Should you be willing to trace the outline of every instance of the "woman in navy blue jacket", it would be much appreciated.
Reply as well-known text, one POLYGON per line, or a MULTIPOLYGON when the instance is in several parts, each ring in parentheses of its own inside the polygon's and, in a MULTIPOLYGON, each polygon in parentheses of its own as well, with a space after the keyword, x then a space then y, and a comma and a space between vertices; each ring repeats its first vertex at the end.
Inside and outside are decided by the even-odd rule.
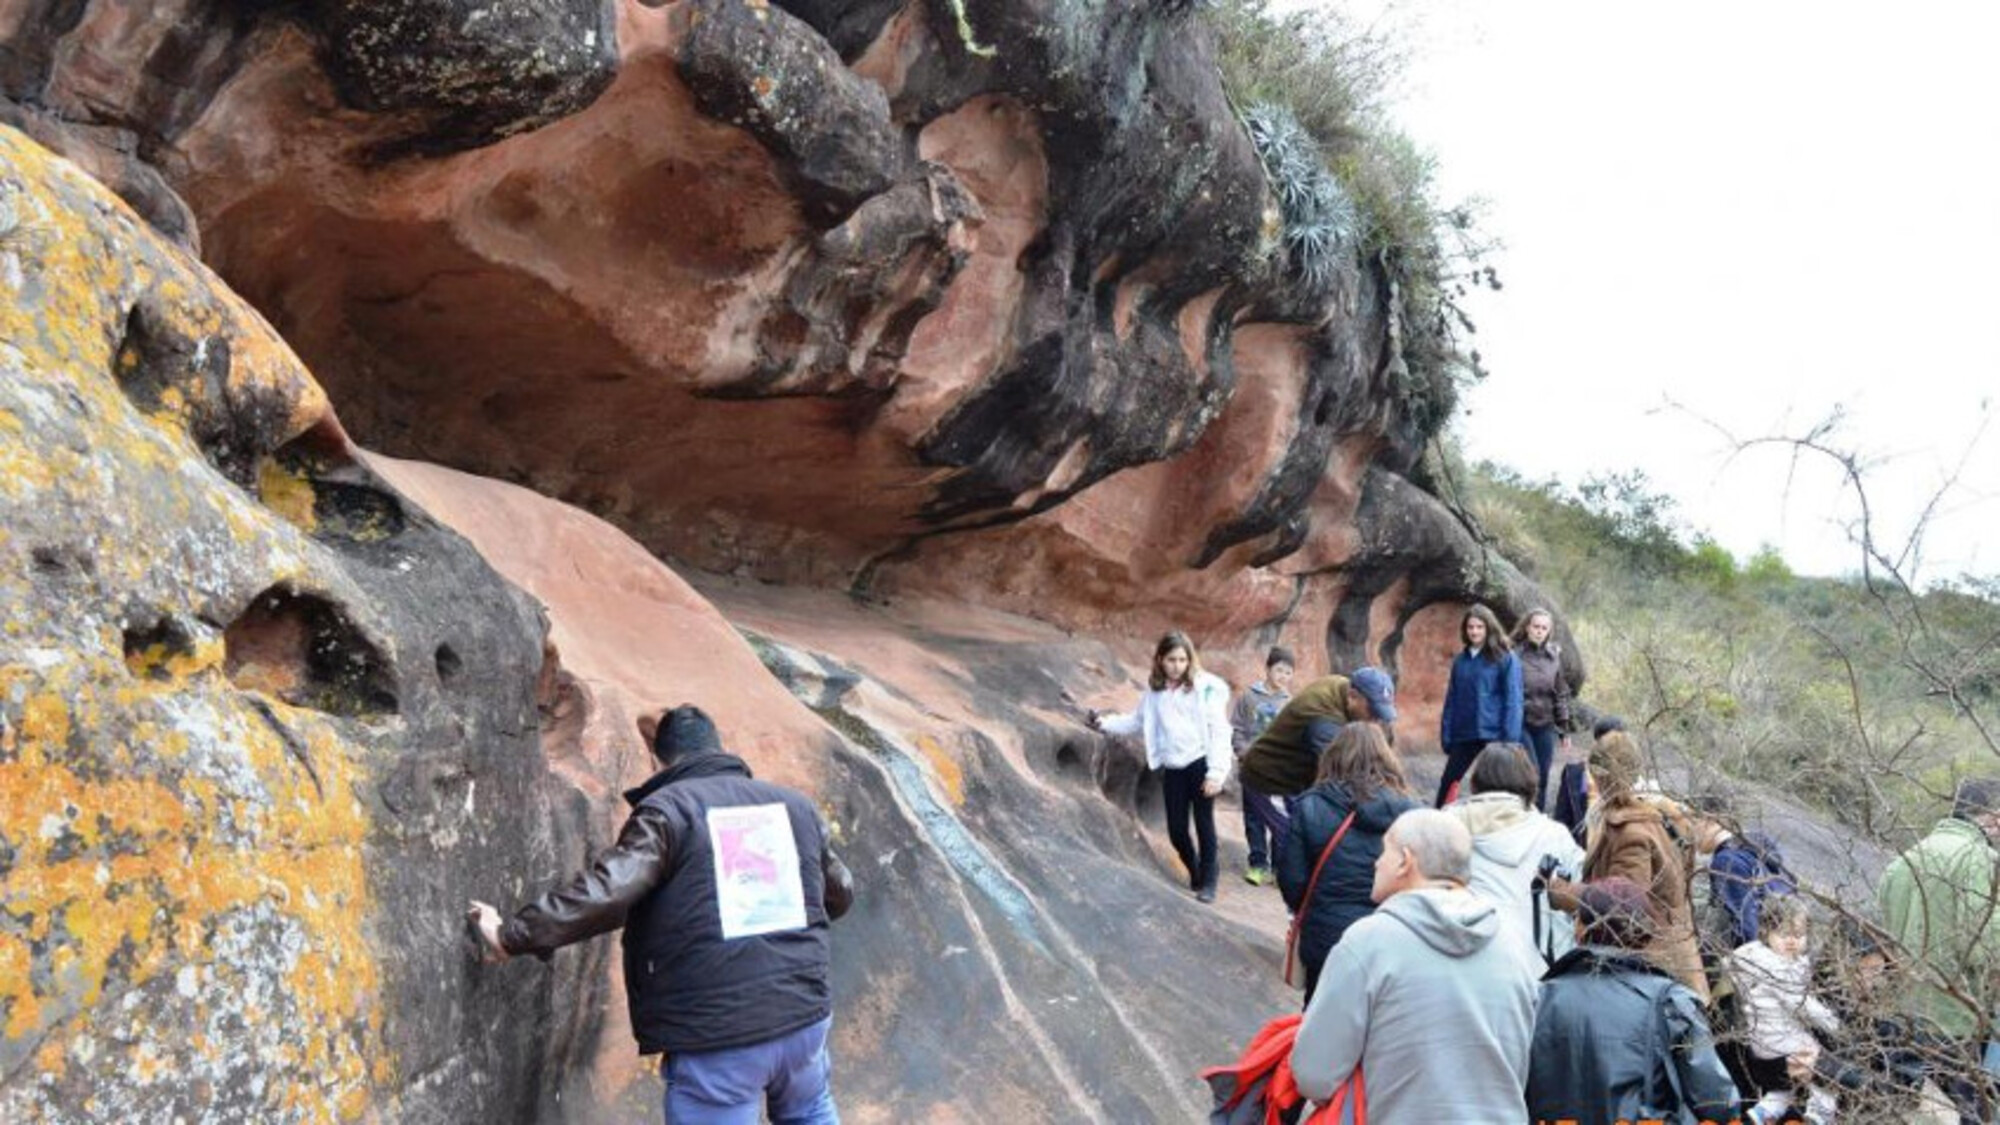
POLYGON ((1296 913, 1305 907, 1297 940, 1300 962, 1305 971, 1305 1002, 1310 1003, 1328 954, 1352 924, 1375 910, 1373 892, 1375 864, 1383 849, 1383 836, 1398 816, 1421 803, 1408 790, 1400 759, 1374 722, 1352 722, 1336 729, 1331 719, 1318 718, 1308 728, 1308 745, 1326 745, 1319 761, 1316 784, 1293 800, 1291 828, 1278 842, 1276 875, 1286 906, 1296 913), (1318 872, 1319 860, 1349 814, 1356 818, 1318 872))
POLYGON ((1462 619, 1460 635, 1465 647, 1453 660, 1441 714, 1441 743, 1447 756, 1435 803, 1442 808, 1453 785, 1461 779, 1488 742, 1523 742, 1523 682, 1520 664, 1494 614, 1482 604, 1473 604, 1462 619))

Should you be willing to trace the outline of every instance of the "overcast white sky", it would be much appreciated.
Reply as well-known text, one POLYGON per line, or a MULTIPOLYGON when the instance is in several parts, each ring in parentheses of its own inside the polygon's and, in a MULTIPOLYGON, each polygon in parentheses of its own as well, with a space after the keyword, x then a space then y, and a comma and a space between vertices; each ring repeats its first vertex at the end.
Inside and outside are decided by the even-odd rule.
MULTIPOLYGON (((1476 305, 1477 344, 1494 376, 1469 394, 1460 429, 1469 453, 1574 483, 1593 470, 1640 468, 1678 501, 1683 519, 1744 558, 1769 541, 1800 571, 1838 574, 1858 567, 1829 469, 1810 463, 1787 490, 1787 456, 1774 451, 1729 458, 1729 444, 1695 414, 1743 436, 1802 431, 1837 408, 1846 412, 1843 440, 1879 461, 1869 480, 1881 527, 1901 536, 1940 480, 1964 457, 2000 384, 2000 125, 1999 4, 1924 0, 1888 5, 1692 0, 1671 5, 1354 0, 1338 5, 1406 32, 1416 55, 1393 108, 1404 129, 1438 156, 1444 197, 1484 197, 1487 227, 1506 244, 1496 261, 1506 288, 1476 305)), ((1931 529, 1925 577, 2000 572, 2000 544, 1982 542, 2000 515, 2000 418, 1931 529)))

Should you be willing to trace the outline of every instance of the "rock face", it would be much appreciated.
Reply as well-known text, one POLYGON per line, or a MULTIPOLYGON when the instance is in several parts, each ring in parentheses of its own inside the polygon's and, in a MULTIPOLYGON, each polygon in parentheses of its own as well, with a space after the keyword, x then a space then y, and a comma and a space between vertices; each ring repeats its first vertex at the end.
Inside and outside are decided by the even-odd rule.
POLYGON ((0 0, 0 859, 0 1120, 630 1120, 659 1093, 630 1051, 609 940, 537 964, 475 965, 457 927, 466 896, 516 903, 605 844, 648 766, 638 725, 661 706, 701 701, 760 772, 815 793, 862 879, 861 905, 836 930, 839 1084, 850 1121, 1176 1121, 1199 1116, 1198 1065, 1222 1061, 1290 998, 1276 981, 1283 916, 1272 895, 1227 888, 1219 911, 1194 907, 1157 833, 1158 787, 1135 750, 1085 733, 1080 708, 1129 704, 1149 636, 1183 626, 1241 683, 1268 642, 1293 643, 1309 672, 1378 660, 1400 671, 1409 743, 1425 741, 1463 602, 1481 596, 1511 616, 1539 597, 1407 476, 1427 435, 1392 329, 1397 293, 1351 237, 1323 273, 1297 269, 1257 148, 1227 105, 1192 5, 1032 0, 682 0, 668 4, 430 0, 287 4, 0 0), (74 159, 122 202, 27 139, 74 159))
POLYGON ((594 1021, 556 1022, 583 994, 574 981, 484 978, 469 973, 455 923, 467 891, 502 887, 495 873, 577 853, 587 828, 579 804, 557 802, 535 747, 542 625, 534 604, 498 578, 464 541, 413 507, 358 461, 317 387, 261 319, 79 171, 3 127, 0 134, 0 607, 0 1120, 319 1120, 373 1112, 394 1120, 441 1120, 554 1103, 557 1075, 595 1046, 594 1021), (518 1012, 512 1031, 465 1020, 478 1005, 518 1012))
MULTIPOLYGON (((1222 911, 1196 907, 1162 841, 1139 830, 1158 816, 1159 790, 1134 747, 1101 740, 1078 725, 1081 701, 1129 706, 1131 688, 1115 653, 1034 621, 913 599, 887 611, 824 592, 721 583, 714 605, 608 524, 523 489, 420 464, 374 460, 385 477, 485 550, 498 568, 547 604, 564 682, 543 742, 562 787, 591 804, 607 840, 626 811, 615 793, 648 775, 635 721, 672 703, 698 700, 759 775, 815 792, 858 881, 857 907, 834 927, 836 1083, 844 1119, 859 1121, 1168 1121, 1194 1118, 1203 1092, 1193 1072, 1224 1057, 1271 1014, 1297 1002, 1277 980, 1283 910, 1273 893, 1228 888, 1222 911)), ((633 1057, 622 1001, 607 1001, 590 1086, 565 1107, 586 1119, 643 1120, 659 1088, 633 1057)), ((616 996, 616 960, 608 939, 559 953, 548 970, 529 960, 485 971, 495 975, 608 979, 616 996)), ((533 893, 563 870, 543 863, 524 872, 523 894, 533 893)))
POLYGON ((47 1, 0 13, 0 88, 23 127, 87 163, 171 235, 188 240, 297 347, 368 445, 522 483, 605 516, 657 552, 701 569, 889 596, 944 595, 1031 613, 1071 628, 1151 633, 1174 624, 1241 655, 1281 638, 1330 665, 1397 660, 1408 625, 1427 605, 1485 597, 1512 614, 1534 598, 1422 491, 1398 487, 1427 434, 1389 325, 1396 294, 1350 232, 1327 270, 1307 277, 1287 258, 1284 219, 1254 144, 1225 101, 1193 4, 1089 6, 1069 0, 973 0, 945 3, 689 0, 664 5, 411 0, 233 9, 181 2, 138 18, 122 5, 47 1))

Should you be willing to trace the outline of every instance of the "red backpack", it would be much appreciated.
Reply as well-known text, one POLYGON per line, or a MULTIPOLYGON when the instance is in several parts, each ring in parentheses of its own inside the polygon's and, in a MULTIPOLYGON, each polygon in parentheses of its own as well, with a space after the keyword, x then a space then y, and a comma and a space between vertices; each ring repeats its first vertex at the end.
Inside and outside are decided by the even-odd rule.
MULTIPOLYGON (((1210 1125, 1287 1125, 1306 1101, 1294 1082, 1289 1060, 1302 1016, 1295 1013, 1272 1018, 1255 1036, 1236 1063, 1202 1070, 1199 1076, 1210 1084, 1214 1097, 1210 1125)), ((1359 1066, 1347 1083, 1343 1084, 1329 1103, 1320 1106, 1299 1125, 1366 1125, 1365 1086, 1359 1066)))

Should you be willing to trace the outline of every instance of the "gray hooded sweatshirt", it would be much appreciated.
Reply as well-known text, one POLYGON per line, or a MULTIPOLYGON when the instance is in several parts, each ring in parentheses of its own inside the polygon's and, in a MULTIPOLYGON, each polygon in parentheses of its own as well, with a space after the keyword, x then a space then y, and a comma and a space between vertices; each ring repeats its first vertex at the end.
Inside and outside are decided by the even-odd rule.
POLYGON ((1299 1088, 1307 1097, 1323 1103, 1358 1065, 1364 1073, 1369 1119, 1390 1123, 1434 1121, 1465 1125, 1521 1125, 1528 1120, 1524 1097, 1542 964, 1514 926, 1503 926, 1494 903, 1468 890, 1427 888, 1394 895, 1373 914, 1355 923, 1327 958, 1319 986, 1299 1029, 1290 1062, 1299 1088))

